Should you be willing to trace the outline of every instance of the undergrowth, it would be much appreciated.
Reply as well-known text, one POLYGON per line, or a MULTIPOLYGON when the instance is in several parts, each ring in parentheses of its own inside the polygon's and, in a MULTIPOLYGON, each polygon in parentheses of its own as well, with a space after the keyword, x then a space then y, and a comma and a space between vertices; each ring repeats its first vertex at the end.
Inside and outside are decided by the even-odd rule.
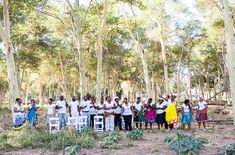
POLYGON ((194 134, 190 135, 189 135, 182 131, 178 131, 172 135, 168 136, 164 139, 164 143, 169 143, 169 147, 173 150, 177 152, 179 154, 190 154, 188 153, 199 155, 199 151, 204 147, 203 143, 207 143, 207 140, 204 138, 196 138, 194 134))
POLYGON ((14 131, 14 130, 6 132, 0 132, 0 150, 3 151, 8 151, 15 150, 23 148, 27 148, 31 149, 38 148, 54 151, 64 150, 66 147, 70 147, 79 146, 79 148, 86 148, 91 149, 94 145, 95 137, 96 135, 94 131, 90 129, 87 129, 82 132, 78 133, 74 129, 70 128, 66 128, 55 134, 49 134, 48 130, 40 129, 26 128, 19 131, 14 131))
POLYGON ((143 139, 143 135, 144 137, 143 132, 144 131, 138 130, 134 130, 132 131, 127 134, 127 138, 130 140, 138 140, 143 139))

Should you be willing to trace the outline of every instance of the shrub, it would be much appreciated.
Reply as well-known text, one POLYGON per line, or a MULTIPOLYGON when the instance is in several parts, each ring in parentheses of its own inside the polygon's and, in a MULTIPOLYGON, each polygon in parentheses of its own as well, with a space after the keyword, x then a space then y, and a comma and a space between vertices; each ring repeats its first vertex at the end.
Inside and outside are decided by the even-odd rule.
POLYGON ((108 136, 104 138, 104 144, 107 145, 113 145, 118 143, 121 139, 121 137, 119 133, 114 131, 115 132, 111 132, 108 136))
POLYGON ((223 146, 221 150, 221 153, 225 155, 234 155, 235 153, 235 143, 232 144, 223 146))
POLYGON ((36 130, 34 129, 27 132, 26 132, 20 136, 20 141, 23 147, 30 148, 41 148, 48 149, 54 151, 62 150, 67 147, 70 146, 74 146, 78 145, 82 148, 92 148, 94 145, 94 135, 93 131, 89 130, 84 131, 80 133, 77 133, 74 129, 70 128, 66 128, 55 134, 49 134, 48 131, 42 130, 36 130))
POLYGON ((143 131, 138 130, 134 130, 132 131, 127 134, 127 138, 131 140, 138 140, 143 138, 143 131))
POLYGON ((201 149, 205 146, 203 145, 204 139, 202 141, 202 138, 195 138, 195 136, 193 135, 189 135, 183 132, 183 131, 179 131, 170 136, 168 136, 164 139, 164 143, 169 143, 170 148, 175 151, 179 154, 186 154, 190 153, 190 152, 198 155, 200 150, 201 149))

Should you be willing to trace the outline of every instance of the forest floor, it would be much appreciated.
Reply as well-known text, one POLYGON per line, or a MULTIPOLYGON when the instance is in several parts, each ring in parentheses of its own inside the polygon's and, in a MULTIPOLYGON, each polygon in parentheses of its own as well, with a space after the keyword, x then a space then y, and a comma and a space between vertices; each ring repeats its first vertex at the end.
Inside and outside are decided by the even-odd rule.
MULTIPOLYGON (((122 139, 118 145, 119 147, 115 149, 108 149, 102 147, 102 143, 100 139, 95 140, 95 146, 91 149, 82 149, 79 153, 79 155, 111 155, 109 154, 116 155, 152 155, 156 154, 161 155, 175 155, 176 153, 169 149, 168 145, 163 142, 164 138, 172 133, 177 131, 177 130, 169 132, 165 130, 160 130, 159 132, 156 128, 151 130, 144 130, 144 137, 142 140, 134 141, 130 143, 126 138, 127 132, 121 131, 122 139)), ((192 130, 186 132, 190 133, 194 132, 197 137, 205 137, 209 143, 205 144, 205 148, 200 152, 200 155, 220 155, 220 149, 225 145, 230 144, 235 142, 235 127, 230 123, 227 124, 225 121, 217 122, 217 121, 212 123, 208 123, 208 129, 205 131, 198 130, 196 122, 193 123, 192 130)), ((41 154, 50 155, 63 155, 62 151, 58 152, 52 152, 42 149, 35 149, 31 150, 27 149, 21 149, 16 151, 4 152, 0 152, 1 155, 43 155, 41 154)), ((226 120, 231 119, 231 114, 224 115, 218 114, 212 115, 218 120, 222 120, 220 119, 226 120)), ((2 119, 0 115, 0 123, 7 121, 2 119)))

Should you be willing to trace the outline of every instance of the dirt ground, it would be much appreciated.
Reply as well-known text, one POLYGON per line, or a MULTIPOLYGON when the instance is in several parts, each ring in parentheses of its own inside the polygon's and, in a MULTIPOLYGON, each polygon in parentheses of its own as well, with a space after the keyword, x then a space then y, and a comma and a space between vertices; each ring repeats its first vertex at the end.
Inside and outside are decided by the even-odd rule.
MULTIPOLYGON (((109 154, 116 155, 157 155, 176 155, 176 153, 168 148, 167 144, 163 144, 163 139, 168 135, 172 134, 175 131, 168 132, 158 131, 155 129, 151 130, 144 130, 144 140, 135 141, 132 143, 128 143, 125 137, 127 133, 125 132, 121 132, 122 136, 122 140, 120 142, 120 148, 116 149, 102 149, 101 141, 97 140, 93 149, 82 149, 79 153, 79 155, 111 155, 109 154)), ((193 127, 196 131, 196 136, 203 136, 210 142, 204 146, 206 147, 199 153, 202 155, 219 155, 220 148, 225 145, 235 142, 235 127, 232 125, 224 125, 220 124, 216 125, 210 124, 210 125, 207 131, 201 131, 197 130, 195 124, 193 127)), ((44 150, 38 149, 31 150, 23 149, 18 151, 6 152, 0 152, 0 154, 5 155, 44 155, 42 154, 49 155, 62 155, 62 152, 49 152, 44 150)))
MULTIPOLYGON (((95 146, 91 149, 82 149, 79 153, 79 155, 176 155, 175 151, 170 150, 167 144, 164 144, 163 140, 167 135, 171 135, 174 131, 167 132, 167 131, 152 129, 153 130, 144 130, 144 139, 142 140, 131 142, 131 143, 127 141, 126 136, 127 132, 121 132, 122 138, 119 145, 118 149, 106 149, 102 148, 101 139, 95 139, 95 146)), ((221 121, 216 123, 208 123, 208 131, 202 131, 197 129, 197 123, 193 122, 192 128, 195 132, 195 135, 199 137, 204 137, 210 142, 207 144, 205 144, 205 148, 200 152, 200 155, 220 155, 220 148, 225 145, 230 144, 235 142, 235 128, 230 121, 227 125, 225 121, 221 121)), ((39 149, 27 150, 29 149, 22 149, 17 151, 5 152, 0 152, 0 155, 62 155, 64 152, 50 152, 45 150, 39 149)), ((218 116, 216 113, 216 117, 214 114, 213 116, 216 120, 220 119, 226 120, 231 119, 231 115, 222 115, 218 116)), ((0 122, 3 123, 4 121, 0 117, 0 122)), ((187 131, 188 133, 193 132, 191 131, 187 131)))

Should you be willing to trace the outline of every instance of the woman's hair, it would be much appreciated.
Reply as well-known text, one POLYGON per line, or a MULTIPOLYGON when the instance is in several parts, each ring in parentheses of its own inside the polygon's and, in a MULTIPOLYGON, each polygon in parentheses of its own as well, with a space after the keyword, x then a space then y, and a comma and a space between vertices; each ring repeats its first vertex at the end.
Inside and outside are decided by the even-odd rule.
POLYGON ((48 99, 53 102, 53 99, 51 98, 48 99))
POLYGON ((185 104, 189 106, 190 112, 192 110, 191 107, 189 98, 188 100, 187 98, 184 102, 185 104))
POLYGON ((20 100, 20 98, 16 98, 16 102, 19 102, 20 100))

